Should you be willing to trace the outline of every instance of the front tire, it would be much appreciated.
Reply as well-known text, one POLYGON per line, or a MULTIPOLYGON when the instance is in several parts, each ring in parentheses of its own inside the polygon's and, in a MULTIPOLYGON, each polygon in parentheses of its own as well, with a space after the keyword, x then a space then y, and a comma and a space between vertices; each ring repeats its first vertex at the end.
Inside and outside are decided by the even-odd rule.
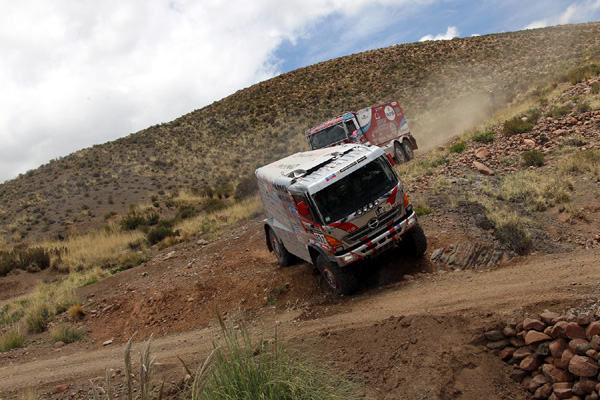
POLYGON ((348 270, 344 270, 334 263, 330 261, 323 255, 319 255, 317 258, 316 263, 317 268, 321 273, 325 280, 336 294, 345 295, 351 294, 357 291, 359 286, 356 278, 354 274, 348 270))
POLYGON ((408 140, 404 140, 402 144, 402 147, 407 159, 407 161, 414 159, 414 152, 412 146, 412 145, 408 140))
POLYGON ((292 265, 294 258, 292 254, 288 252, 284 245, 279 240, 273 229, 269 229, 268 234, 270 243, 272 250, 275 255, 280 266, 285 267, 292 265))
POLYGON ((403 235, 403 248, 406 254, 411 257, 418 258, 422 257, 427 249, 427 240, 423 230, 418 223, 416 225, 403 235))
POLYGON ((406 162, 408 161, 404 152, 402 145, 401 146, 398 142, 394 142, 394 157, 396 161, 397 164, 401 164, 406 162))

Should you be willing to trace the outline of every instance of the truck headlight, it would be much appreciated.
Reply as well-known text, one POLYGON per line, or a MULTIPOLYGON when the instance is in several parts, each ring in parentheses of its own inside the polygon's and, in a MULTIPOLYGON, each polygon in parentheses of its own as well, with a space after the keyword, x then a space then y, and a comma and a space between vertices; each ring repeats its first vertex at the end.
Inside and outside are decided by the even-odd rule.
POLYGON ((352 261, 356 258, 356 255, 351 253, 352 254, 348 254, 342 257, 341 258, 341 259, 344 263, 348 263, 352 261))

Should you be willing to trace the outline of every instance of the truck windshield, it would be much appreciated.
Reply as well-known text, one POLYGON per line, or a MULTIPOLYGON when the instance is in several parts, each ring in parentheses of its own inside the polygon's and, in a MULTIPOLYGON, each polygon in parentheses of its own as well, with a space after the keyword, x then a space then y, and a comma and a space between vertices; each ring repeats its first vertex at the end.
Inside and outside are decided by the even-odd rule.
POLYGON ((398 183, 396 176, 387 162, 381 157, 367 164, 345 177, 337 181, 334 180, 331 185, 315 193, 313 197, 318 208, 326 224, 332 223, 350 215, 370 202, 379 198, 394 188, 398 183))
POLYGON ((347 136, 345 131, 342 126, 338 125, 334 125, 323 130, 317 132, 309 136, 309 140, 311 144, 312 149, 318 149, 323 148, 336 143, 346 140, 347 136))

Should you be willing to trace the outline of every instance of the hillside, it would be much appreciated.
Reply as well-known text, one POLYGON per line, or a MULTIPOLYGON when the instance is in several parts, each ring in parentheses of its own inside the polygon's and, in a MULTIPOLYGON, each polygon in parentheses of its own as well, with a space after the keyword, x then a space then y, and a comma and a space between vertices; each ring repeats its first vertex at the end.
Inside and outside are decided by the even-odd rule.
POLYGON ((393 98, 399 98, 421 148, 431 148, 487 116, 491 106, 498 109, 530 90, 534 90, 540 81, 559 80, 570 68, 597 58, 600 53, 600 23, 590 23, 443 41, 398 45, 332 60, 281 75, 238 92, 226 98, 167 123, 153 126, 124 138, 80 151, 42 166, 0 186, 0 245, 32 241, 44 236, 63 236, 118 222, 132 204, 152 201, 160 212, 165 214, 178 212, 168 201, 179 188, 203 193, 217 192, 223 199, 232 196, 237 184, 250 176, 256 167, 285 154, 306 149, 302 135, 305 130, 318 122, 347 110, 360 108, 393 98), (494 92, 494 104, 490 104, 489 90, 494 92))

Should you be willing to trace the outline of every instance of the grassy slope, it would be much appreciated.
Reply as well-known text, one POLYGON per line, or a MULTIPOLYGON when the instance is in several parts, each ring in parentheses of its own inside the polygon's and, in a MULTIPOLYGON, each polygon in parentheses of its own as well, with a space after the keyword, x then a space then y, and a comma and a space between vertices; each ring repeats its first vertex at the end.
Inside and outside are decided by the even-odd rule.
POLYGON ((104 216, 110 212, 125 214, 130 204, 145 201, 152 195, 159 195, 162 212, 169 212, 165 200, 175 188, 203 189, 233 186, 258 166, 286 154, 306 149, 302 136, 303 131, 323 120, 347 110, 356 109, 394 98, 399 98, 421 147, 432 146, 460 132, 465 126, 484 117, 485 109, 478 107, 491 89, 498 103, 505 104, 542 81, 555 78, 556 73, 582 63, 600 54, 600 22, 444 41, 407 44, 362 53, 328 61, 282 75, 240 91, 220 101, 167 123, 153 126, 124 138, 80 151, 40 167, 0 186, 0 244, 87 229, 118 220, 118 216, 105 220, 104 216))

